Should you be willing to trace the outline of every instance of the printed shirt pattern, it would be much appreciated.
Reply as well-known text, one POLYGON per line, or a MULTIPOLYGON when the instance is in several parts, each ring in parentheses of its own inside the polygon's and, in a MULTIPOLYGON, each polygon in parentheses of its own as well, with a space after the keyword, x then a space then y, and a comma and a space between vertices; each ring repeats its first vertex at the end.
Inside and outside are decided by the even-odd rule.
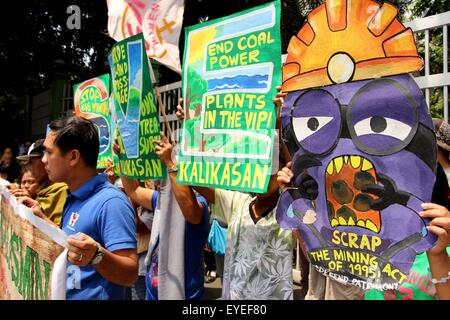
POLYGON ((280 299, 293 299, 292 275, 293 247, 293 238, 291 230, 282 230, 276 220, 276 208, 255 224, 250 215, 249 206, 254 198, 247 194, 236 192, 216 189, 215 198, 215 203, 212 207, 212 214, 222 220, 226 221, 228 225, 227 248, 226 246, 223 286, 223 298, 232 300, 257 299, 265 300, 280 299))

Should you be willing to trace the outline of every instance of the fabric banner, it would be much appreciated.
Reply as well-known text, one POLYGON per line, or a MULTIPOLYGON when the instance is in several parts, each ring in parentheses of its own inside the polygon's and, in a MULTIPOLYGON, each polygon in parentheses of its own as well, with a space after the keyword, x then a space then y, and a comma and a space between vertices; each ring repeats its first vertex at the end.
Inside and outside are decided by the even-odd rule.
POLYGON ((146 50, 148 57, 156 60, 167 66, 177 72, 181 74, 181 68, 179 54, 179 38, 183 21, 184 7, 184 0, 107 0, 108 8, 108 29, 109 35, 117 41, 119 41, 142 32, 144 34, 146 50))
POLYGON ((387 2, 380 4, 368 0, 335 2, 328 0, 310 13, 305 24, 289 44, 286 62, 283 68, 283 91, 288 92, 281 115, 283 137, 292 157, 292 186, 281 195, 277 211, 277 219, 282 227, 299 229, 309 255, 310 261, 319 272, 339 282, 365 289, 395 290, 405 281, 417 253, 425 251, 435 244, 436 236, 426 230, 429 220, 420 217, 421 203, 431 201, 436 169, 436 141, 431 118, 422 92, 408 72, 420 70, 422 63, 416 48, 412 31, 396 19, 397 9, 387 2))
POLYGON ((94 122, 99 132, 100 147, 97 165, 97 169, 106 168, 108 165, 108 161, 112 161, 112 145, 114 138, 114 132, 111 126, 110 89, 110 74, 106 74, 95 78, 87 80, 74 86, 74 102, 75 114, 84 118, 89 119, 94 122))
POLYGON ((62 252, 67 235, 58 228, 53 227, 34 215, 29 209, 22 205, 18 205, 14 197, 10 195, 8 191, 4 190, 0 192, 1 209, 0 216, 0 299, 13 300, 23 300, 65 299, 65 278, 66 271, 65 264, 66 258, 62 252), (57 283, 53 283, 55 279, 60 279, 57 283), (56 260, 63 261, 56 264, 56 260))
POLYGON ((157 268, 152 270, 152 275, 157 274, 157 288, 159 300, 185 300, 185 254, 189 254, 185 250, 185 226, 186 222, 171 186, 170 179, 167 179, 160 184, 160 194, 158 198, 154 214, 154 219, 151 232, 149 247, 146 258, 146 265, 150 265, 151 268, 157 268), (151 263, 151 258, 156 247, 158 264, 151 263))
POLYGON ((144 40, 141 34, 129 38, 114 45, 108 55, 112 78, 112 86, 115 117, 117 121, 117 130, 119 134, 119 142, 121 153, 119 157, 119 165, 121 174, 131 178, 148 179, 162 179, 166 177, 166 171, 161 161, 154 153, 154 139, 161 139, 159 117, 149 73, 148 59, 145 53, 144 40))
POLYGON ((279 159, 273 155, 275 139, 276 111, 273 100, 276 94, 276 88, 281 82, 280 3, 277 1, 223 18, 186 28, 186 43, 183 61, 182 86, 184 101, 185 115, 179 159, 178 182, 184 184, 224 188, 228 189, 264 193, 267 188, 273 164, 272 158, 279 159))

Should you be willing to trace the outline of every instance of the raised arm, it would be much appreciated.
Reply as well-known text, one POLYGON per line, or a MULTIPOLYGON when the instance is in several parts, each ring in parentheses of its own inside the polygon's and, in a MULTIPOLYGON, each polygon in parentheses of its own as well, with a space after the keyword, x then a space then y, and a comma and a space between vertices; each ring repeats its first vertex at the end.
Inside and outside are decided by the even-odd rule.
MULTIPOLYGON (((121 179, 125 192, 130 199, 135 203, 149 210, 154 210, 152 203, 152 198, 154 191, 150 189, 146 188, 140 186, 138 180, 128 178, 122 175, 121 179)), ((113 150, 116 154, 120 154, 120 147, 115 141, 113 145, 113 150)))
POLYGON ((190 186, 180 184, 176 183, 177 167, 172 159, 172 149, 173 147, 163 132, 161 132, 162 140, 153 140, 156 145, 155 149, 155 153, 168 168, 168 173, 172 188, 183 215, 187 221, 193 224, 199 224, 202 222, 203 212, 203 205, 197 201, 195 194, 190 186))
MULTIPOLYGON (((213 188, 194 186, 191 187, 198 192, 206 199, 208 203, 214 203, 215 201, 215 189, 213 188)), ((182 106, 183 102, 183 98, 180 98, 177 107, 176 115, 179 121, 181 122, 184 118, 184 110, 182 106)))
POLYGON ((206 187, 192 186, 192 188, 202 195, 206 200, 209 203, 215 204, 215 189, 213 188, 206 187))

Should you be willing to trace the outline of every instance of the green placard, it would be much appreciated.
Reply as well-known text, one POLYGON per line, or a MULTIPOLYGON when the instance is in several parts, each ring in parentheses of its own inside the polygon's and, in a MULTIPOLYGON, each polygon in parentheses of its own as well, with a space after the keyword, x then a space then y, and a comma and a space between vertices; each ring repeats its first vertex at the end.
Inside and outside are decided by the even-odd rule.
POLYGON ((186 28, 182 79, 185 114, 181 145, 179 153, 179 168, 177 179, 178 183, 202 186, 217 187, 241 191, 266 192, 272 169, 272 158, 276 120, 276 109, 273 103, 273 99, 277 92, 275 87, 281 84, 280 1, 275 1, 265 5, 216 20, 186 28))
POLYGON ((113 46, 108 56, 109 63, 111 68, 112 83, 115 117, 117 121, 117 128, 121 150, 119 157, 119 165, 121 174, 131 178, 148 179, 162 179, 166 177, 166 169, 154 152, 154 139, 160 139, 160 125, 156 103, 150 78, 148 60, 145 50, 145 44, 142 33, 119 42, 113 46))
POLYGON ((111 122, 110 93, 110 74, 106 74, 95 78, 87 80, 74 86, 74 101, 75 115, 92 120, 97 127, 99 134, 100 145, 97 166, 98 169, 105 168, 108 166, 108 160, 112 162, 112 149, 113 135, 114 131, 111 122))

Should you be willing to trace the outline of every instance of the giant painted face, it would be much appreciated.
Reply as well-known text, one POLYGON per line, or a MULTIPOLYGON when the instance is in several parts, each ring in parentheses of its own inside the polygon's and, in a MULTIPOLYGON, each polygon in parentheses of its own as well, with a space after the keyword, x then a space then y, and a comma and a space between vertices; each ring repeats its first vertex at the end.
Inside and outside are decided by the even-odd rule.
MULTIPOLYGON (((383 68, 383 63, 389 66, 398 61, 387 55, 374 62, 373 57, 369 58, 370 63, 375 64, 384 59, 376 68, 370 69, 376 71, 373 79, 363 72, 368 62, 354 56, 366 54, 356 49, 352 51, 348 40, 342 43, 348 51, 335 54, 327 48, 323 49, 324 70, 316 67, 309 74, 300 64, 307 66, 316 63, 301 61, 307 58, 307 50, 315 50, 310 32, 316 37, 320 30, 313 30, 324 24, 320 19, 328 18, 328 25, 333 29, 332 17, 321 15, 321 10, 338 10, 328 2, 312 12, 307 23, 297 35, 302 40, 303 52, 296 50, 298 37, 291 41, 289 55, 285 67, 283 88, 289 92, 282 110, 282 125, 283 137, 292 155, 293 187, 281 196, 277 214, 278 220, 283 227, 299 229, 316 269, 328 276, 332 271, 338 281, 366 288, 368 283, 387 284, 403 282, 416 253, 428 249, 436 238, 426 231, 426 222, 417 214, 421 210, 420 203, 430 201, 435 178, 436 156, 435 138, 430 115, 422 94, 412 77, 407 74, 395 75, 397 70, 411 71, 409 63, 383 68), (321 87, 308 84, 308 80, 315 85, 322 83, 321 87), (388 270, 397 270, 396 276, 388 270), (335 267, 340 260, 341 267, 335 267), (361 262, 365 256, 367 263, 361 262)), ((370 1, 339 1, 347 9, 366 3, 375 3, 370 1)), ((401 28, 397 31, 407 35, 406 29, 394 20, 401 28)), ((384 4, 377 12, 388 12, 384 4)))

